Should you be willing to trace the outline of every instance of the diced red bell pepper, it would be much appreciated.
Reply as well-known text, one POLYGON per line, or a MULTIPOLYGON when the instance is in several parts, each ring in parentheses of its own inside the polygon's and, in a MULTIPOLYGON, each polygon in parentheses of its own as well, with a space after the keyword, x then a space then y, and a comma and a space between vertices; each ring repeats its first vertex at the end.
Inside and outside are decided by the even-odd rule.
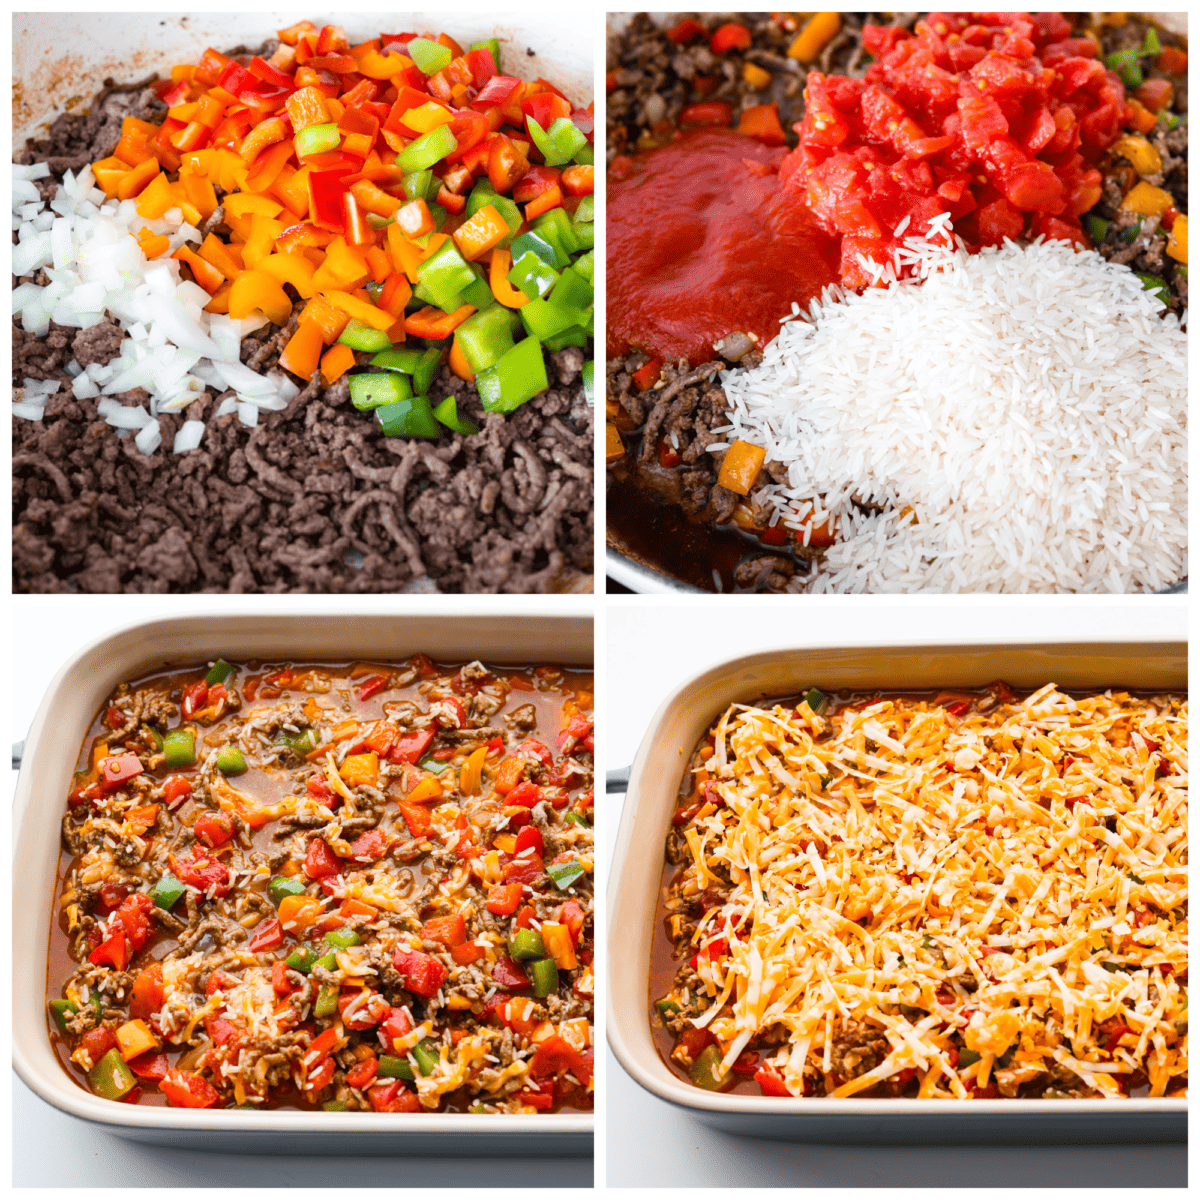
POLYGON ((131 952, 131 956, 141 950, 153 933, 156 926, 156 906, 147 894, 138 892, 127 897, 121 904, 117 912, 117 917, 124 928, 131 952))
POLYGON ((583 1081, 584 1065, 580 1052, 562 1037, 554 1035, 538 1043, 538 1047, 530 1062, 530 1076, 538 1078, 570 1072, 583 1081))
POLYGON ((106 1027, 100 1027, 88 1031, 81 1037, 81 1045, 88 1053, 94 1063, 98 1063, 108 1051, 117 1046, 117 1041, 114 1030, 106 1027))
POLYGON ((169 861, 173 872, 181 881, 206 893, 211 889, 216 896, 225 896, 229 889, 229 872, 224 863, 212 856, 198 845, 194 845, 189 859, 180 859, 173 855, 169 855, 169 861))
POLYGON ((511 990, 520 990, 530 987, 528 976, 519 963, 507 956, 501 956, 492 970, 492 978, 498 986, 511 990))
POLYGON ((283 944, 284 932, 281 923, 274 918, 262 922, 256 927, 255 932, 248 944, 248 948, 251 953, 258 953, 279 948, 283 944))
POLYGON ((125 783, 141 774, 143 770, 142 765, 136 754, 131 751, 102 760, 100 770, 103 789, 107 792, 115 791, 125 783))
POLYGON ((570 117, 572 109, 570 103, 561 97, 549 92, 543 92, 522 99, 521 108, 526 117, 536 121, 543 130, 547 130, 557 119, 570 117))
POLYGON ((363 1089, 368 1087, 375 1079, 378 1068, 378 1059, 373 1056, 359 1062, 356 1066, 346 1073, 346 1082, 351 1088, 363 1089))
POLYGON ((590 144, 594 141, 594 102, 585 109, 574 109, 571 114, 571 120, 585 136, 590 144))
POLYGON ((190 795, 192 790, 190 782, 182 776, 172 776, 165 781, 162 788, 162 799, 168 807, 172 807, 184 798, 190 795))
POLYGON ((372 675, 362 682, 357 692, 358 699, 363 702, 387 688, 387 681, 384 677, 377 675, 372 675))
POLYGON ((271 980, 272 988, 279 997, 287 997, 298 989, 288 977, 288 967, 284 959, 276 959, 272 965, 271 980))
MULTIPOLYGON (((505 865, 503 869, 503 877, 506 882, 531 883, 543 873, 545 869, 543 861, 540 857, 519 857, 505 865)), ((536 827, 530 826, 521 830, 523 834, 536 827)))
POLYGON ((342 868, 342 861, 322 837, 316 837, 310 841, 304 862, 304 872, 309 879, 320 879, 338 874, 342 868))
POLYGON ((393 957, 393 965, 404 981, 403 986, 415 994, 428 998, 435 997, 449 975, 446 967, 438 960, 430 955, 417 951, 397 950, 393 957))
POLYGON ((520 204, 525 204, 558 186, 562 173, 559 168, 536 165, 524 172, 513 188, 513 199, 520 204))
POLYGON ((202 1076, 171 1069, 160 1083, 160 1088, 172 1106, 188 1108, 208 1108, 216 1104, 220 1099, 219 1093, 202 1076))
POLYGON ((127 965, 131 956, 124 927, 118 923, 108 936, 89 954, 89 962, 99 965, 109 965, 118 971, 123 971, 127 965))
POLYGON ((170 1063, 166 1054, 159 1051, 149 1050, 127 1061, 129 1068, 137 1078, 153 1082, 161 1082, 170 1069, 170 1063))
POLYGON ((377 992, 368 992, 366 1001, 360 999, 363 993, 359 988, 342 990, 337 1002, 338 1010, 347 1028, 360 1031, 375 1027, 390 1011, 388 1004, 382 995, 377 992))
POLYGON ((435 730, 427 729, 402 734, 395 742, 388 754, 389 762, 416 764, 427 752, 435 737, 435 730))
POLYGON ((582 907, 577 900, 572 899, 566 902, 560 911, 558 920, 567 925, 574 940, 578 942, 586 919, 586 915, 582 907))
POLYGON ((685 45, 699 37, 705 36, 707 31, 703 25, 693 18, 687 18, 667 31, 668 38, 676 45, 685 45))
POLYGON ((542 832, 538 827, 532 825, 522 829, 517 836, 513 855, 520 856, 524 850, 532 848, 536 857, 541 858, 544 853, 544 840, 542 832))
POLYGON ((782 1078, 771 1069, 765 1067, 755 1071, 754 1080, 759 1085, 763 1095, 781 1097, 790 1097, 792 1094, 783 1082, 782 1078))
POLYGON ((376 1112, 417 1112, 421 1107, 417 1094, 403 1086, 400 1080, 394 1079, 382 1084, 375 1084, 367 1090, 367 1098, 376 1112))
POLYGON ((378 829, 364 831, 351 845, 350 862, 373 862, 379 860, 387 853, 389 842, 389 835, 378 829))
POLYGON ((223 812, 202 814, 196 821, 193 827, 194 834, 210 848, 215 848, 225 844, 232 838, 234 831, 233 823, 229 816, 223 812))
POLYGON ((486 905, 488 910, 498 915, 509 915, 514 914, 520 904, 523 892, 522 886, 518 883, 507 884, 490 887, 487 894, 486 905))
POLYGON ((399 801, 398 806, 405 820, 411 835, 415 838, 425 837, 433 830, 433 824, 428 810, 423 804, 412 804, 405 801, 399 801))
POLYGON ((487 164, 488 179, 497 192, 503 194, 509 192, 531 169, 528 159, 506 134, 500 133, 490 143, 487 164))
POLYGON ((131 987, 130 1010, 130 1018, 147 1020, 161 1009, 164 999, 164 993, 161 963, 153 963, 136 976, 131 987))
POLYGON ((521 81, 517 78, 497 74, 490 79, 471 103, 473 108, 480 112, 495 107, 505 107, 521 86, 521 81))
POLYGON ((752 43, 752 36, 750 30, 741 23, 731 22, 719 26, 713 33, 710 40, 710 48, 714 54, 724 54, 733 49, 748 49, 752 43))
POLYGON ((396 1054, 396 1042, 411 1032, 413 1027, 412 1021, 404 1010, 399 1008, 392 1008, 384 1019, 380 1022, 379 1030, 385 1041, 385 1047, 390 1054, 396 1054))
POLYGON ((187 686, 183 691, 181 703, 181 711, 185 720, 189 719, 200 709, 204 707, 207 701, 208 689, 208 684, 204 680, 187 686))

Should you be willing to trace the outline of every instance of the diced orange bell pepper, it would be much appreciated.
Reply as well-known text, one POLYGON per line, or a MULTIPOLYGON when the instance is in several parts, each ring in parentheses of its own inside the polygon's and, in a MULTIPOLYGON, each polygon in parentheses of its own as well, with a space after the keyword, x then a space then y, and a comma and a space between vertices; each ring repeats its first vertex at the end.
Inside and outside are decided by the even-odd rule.
POLYGON ((768 145, 778 146, 785 145, 786 137, 780 121, 778 105, 775 101, 747 108, 741 113, 737 127, 739 132, 751 136, 768 145))
POLYGON ((118 142, 113 152, 113 157, 118 159, 130 166, 135 166, 154 157, 147 147, 145 137, 137 134, 124 134, 118 142))
MULTIPOLYGON (((130 167, 123 161, 114 157, 110 157, 91 164, 98 185, 105 192, 106 198, 111 199, 118 198, 119 189, 123 182, 131 173, 130 167)), ((154 165, 154 172, 158 170, 157 159, 151 159, 154 165)))
POLYGON ((140 193, 137 200, 137 213, 147 219, 159 219, 170 209, 178 206, 178 200, 171 188, 166 175, 160 171, 140 193))
POLYGON ((323 346, 321 327, 315 321, 303 319, 303 314, 296 331, 286 345, 280 357, 280 366, 305 380, 311 379, 319 364, 323 346))
POLYGON ((414 65, 411 59, 394 49, 386 52, 376 51, 369 51, 357 60, 358 73, 374 80, 392 79, 414 65))
POLYGON ((440 798, 443 794, 443 789, 436 776, 430 774, 422 777, 414 786, 404 799, 407 804, 417 804, 440 798))
POLYGON ((349 346, 339 343, 331 347, 323 356, 320 363, 320 369, 322 381, 326 387, 331 385, 351 368, 355 363, 354 351, 349 346))
POLYGON ((289 97, 286 103, 286 108, 291 120, 293 135, 310 126, 329 123, 329 113, 325 95, 314 86, 300 88, 289 97))
POLYGON ((121 136, 134 135, 139 136, 144 140, 149 140, 157 135, 159 127, 151 122, 127 114, 122 120, 121 136))
POLYGON ((243 269, 243 265, 227 245, 223 242, 213 233, 209 233, 206 237, 198 252, 200 257, 212 264, 228 279, 235 277, 243 269))
POLYGON ((147 259, 153 259, 166 252, 170 245, 170 239, 165 235, 158 235, 151 232, 147 226, 143 228, 137 239, 143 254, 147 259))
POLYGON ((260 214, 254 214, 251 220, 251 233, 242 250, 244 264, 248 268, 255 268, 259 262, 273 252, 276 239, 283 231, 284 227, 279 220, 260 214))
POLYGON ((458 326, 476 311, 472 305, 464 305, 452 314, 448 314, 437 308, 428 306, 407 317, 404 324, 406 332, 415 336, 442 340, 448 338, 458 326))
POLYGON ((412 289, 403 271, 393 270, 387 278, 377 301, 378 306, 396 318, 402 320, 405 308, 412 295, 412 289))
POLYGON ((327 290, 323 294, 329 303, 347 313, 352 318, 356 318, 382 331, 387 329, 395 322, 393 316, 375 305, 345 291, 327 290))
POLYGON ((254 193, 263 193, 272 187, 293 154, 293 144, 290 139, 272 145, 257 157, 246 177, 245 189, 254 193))
POLYGON ((239 149, 240 155, 247 164, 253 164, 255 159, 270 145, 281 142, 288 137, 288 126, 281 117, 272 117, 258 123, 244 138, 239 149))
POLYGON ((366 247, 374 244, 374 232, 367 223, 363 212, 352 193, 348 191, 342 194, 341 201, 343 224, 346 242, 350 245, 364 250, 364 260, 366 247))
POLYGON ((316 324, 324 344, 332 344, 340 337, 350 319, 350 314, 334 306, 323 296, 318 294, 312 297, 301 312, 300 323, 309 322, 316 324))
POLYGON ((314 295, 313 279, 314 275, 313 265, 299 253, 293 254, 272 253, 248 265, 269 275, 280 283, 290 284, 301 298, 308 299, 314 295))
POLYGON ((526 203, 524 210, 525 220, 531 221, 543 213, 561 206, 563 202, 563 194, 557 182, 526 203))
POLYGON ((232 283, 226 281, 210 299, 209 303, 204 306, 204 311, 213 314, 228 314, 229 308, 229 296, 232 289, 232 283))
POLYGON ((374 283, 384 283, 393 272, 391 260, 386 251, 375 245, 371 245, 365 252, 367 263, 374 283))
POLYGON ((385 192, 369 180, 362 179, 354 181, 349 190, 361 208, 366 211, 384 217, 393 217, 404 204, 402 200, 385 192))
POLYGON ((171 257, 185 263, 191 270, 194 279, 211 297, 220 287, 226 277, 216 266, 200 257, 189 246, 181 246, 171 257))
POLYGON ((407 240, 398 224, 394 223, 387 226, 387 235, 388 249, 397 270, 404 272, 411 284, 416 284, 419 279, 418 271, 422 258, 420 249, 407 240))
POLYGON ((211 130, 216 128, 224 118, 226 111, 226 106, 219 98, 211 93, 205 93, 199 97, 196 114, 196 120, 211 130))
POLYGON ((285 325, 290 317, 292 309, 292 302, 278 282, 268 274, 254 270, 243 271, 234 281, 230 296, 229 316, 241 319, 251 316, 260 311, 276 325, 285 325))
POLYGON ((315 28, 310 21, 303 20, 291 26, 277 31, 277 35, 280 41, 290 46, 296 46, 304 34, 315 32, 315 28))
POLYGON ((573 165, 563 170, 560 182, 568 194, 574 196, 590 195, 594 193, 594 166, 586 165, 573 165))
POLYGON ((217 198, 211 181, 204 175, 181 172, 177 186, 181 186, 188 201, 200 214, 203 219, 211 216, 218 206, 217 198))
POLYGON ((744 496, 749 494, 757 480, 761 471, 766 452, 763 448, 738 439, 733 442, 722 461, 718 476, 718 483, 729 490, 744 496))
POLYGON ((477 260, 511 234, 508 223, 494 206, 487 203, 453 233, 453 239, 460 252, 469 261, 477 260))
MULTIPOLYGON (((150 157, 128 171, 126 175, 119 181, 116 194, 118 199, 123 200, 138 197, 160 171, 157 159, 150 157)), ((95 164, 93 170, 94 174, 96 170, 95 164)))
POLYGON ((270 218, 278 217, 283 207, 279 202, 267 196, 246 192, 239 192, 225 196, 223 203, 227 216, 237 217, 259 215, 270 218))
POLYGON ((489 269, 489 285, 495 299, 506 307, 516 309, 528 303, 530 298, 518 289, 514 288, 506 277, 511 268, 511 252, 506 248, 497 247, 492 252, 492 257, 489 269))
POLYGON ((449 369, 459 378, 470 384, 475 384, 475 376, 461 349, 457 335, 455 335, 452 344, 448 360, 449 369))
POLYGON ((339 281, 342 288, 351 289, 364 283, 370 276, 364 253, 359 249, 349 246, 344 238, 336 236, 326 249, 325 266, 330 274, 339 281))

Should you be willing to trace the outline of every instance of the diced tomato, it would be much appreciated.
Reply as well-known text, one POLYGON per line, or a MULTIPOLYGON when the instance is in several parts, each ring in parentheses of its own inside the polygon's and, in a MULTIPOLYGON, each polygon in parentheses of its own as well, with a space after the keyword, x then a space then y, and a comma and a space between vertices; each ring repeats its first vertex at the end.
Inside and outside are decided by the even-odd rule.
POLYGON ((233 822, 225 812, 203 813, 196 821, 193 827, 194 832, 199 839, 212 849, 225 844, 232 838, 234 831, 233 822))
POLYGON ((699 37, 705 36, 706 31, 703 25, 693 18, 687 18, 667 31, 668 38, 677 45, 685 45, 699 37))
POLYGON ((220 1094, 201 1076, 176 1070, 170 1070, 159 1084, 160 1088, 172 1106, 188 1108, 209 1108, 220 1101, 220 1094))
POLYGON ((553 1094, 527 1088, 515 1093, 513 1097, 518 1103, 532 1107, 539 1110, 547 1110, 553 1107, 554 1101, 553 1094))
POLYGON ((507 956, 501 956, 492 970, 492 978, 498 986, 511 990, 519 990, 530 987, 529 979, 523 968, 515 961, 507 956))
POLYGON ((727 101, 701 101, 686 106, 680 113, 678 121, 681 128, 705 126, 731 126, 733 122, 732 105, 727 101))
POLYGON ((424 940, 437 941, 449 947, 462 946, 466 941, 465 921, 461 914, 432 919, 422 925, 421 935, 424 940))
POLYGON ((546 745, 532 738, 526 738, 518 748, 518 753, 524 756, 528 761, 540 763, 544 767, 550 767, 553 762, 553 754, 546 745))
POLYGON ((276 994, 283 998, 298 990, 288 977, 288 968, 286 962, 282 959, 278 959, 273 963, 271 977, 272 987, 276 994))
POLYGON ((754 1080, 758 1084, 763 1095, 781 1097, 790 1097, 792 1094, 784 1083, 781 1077, 770 1068, 765 1067, 755 1071, 754 1080))
POLYGON ((364 701, 384 690, 387 686, 387 680, 381 676, 373 675, 363 681, 358 689, 357 694, 359 701, 364 701))
POLYGON ((101 783, 104 791, 109 792, 117 790, 130 780, 143 773, 142 765, 136 754, 129 752, 102 760, 100 765, 101 783))
POLYGON ((334 809, 342 803, 342 797, 333 789, 324 775, 314 775, 309 778, 306 787, 307 793, 327 808, 334 809))
POLYGON ((665 437, 659 439, 658 452, 658 464, 665 469, 670 469, 679 465, 683 460, 680 454, 665 437))
POLYGON ((390 839, 387 834, 377 829, 364 831, 350 846, 350 862, 374 862, 386 856, 390 839))
POLYGON ((714 54, 723 54, 733 49, 748 49, 752 43, 752 36, 749 29, 741 23, 727 23, 718 27, 713 33, 710 40, 710 48, 714 54))
POLYGON ((578 942, 586 919, 586 915, 582 907, 577 900, 571 899, 565 903, 559 913, 558 920, 567 925, 574 940, 578 942))
POLYGON ((156 906, 147 894, 138 892, 131 895, 124 900, 117 911, 117 915, 124 928, 131 952, 131 956, 141 950, 156 928, 156 906))
POLYGON ((523 851, 532 848, 536 857, 541 858, 544 852, 544 838, 540 829, 531 825, 521 830, 516 839, 514 854, 520 856, 523 851))
POLYGON ((332 1080, 336 1071, 336 1064, 332 1058, 327 1056, 319 1060, 309 1070, 304 1083, 304 1090, 308 1092, 317 1092, 327 1086, 332 1080))
POLYGON ((396 1053, 395 1043, 412 1031, 413 1025, 408 1015, 403 1009, 391 1008, 386 1016, 380 1023, 379 1029, 385 1041, 385 1046, 389 1053, 396 1053))
POLYGON ((346 1073, 346 1081, 349 1086, 360 1090, 369 1086, 375 1078, 378 1070, 378 1059, 373 1056, 359 1062, 356 1066, 346 1073))
POLYGON ((374 1027, 387 1016, 390 1010, 385 998, 377 992, 367 991, 365 1000, 361 999, 363 993, 359 988, 343 989, 337 1000, 338 1010, 347 1028, 360 1031, 374 1027))
POLYGON ((448 976, 447 968, 438 960, 423 952, 398 950, 393 957, 393 965, 401 976, 405 987, 414 994, 429 998, 436 996, 448 976))
POLYGON ((128 1065, 133 1074, 140 1079, 155 1082, 163 1080, 170 1069, 170 1063, 166 1053, 150 1050, 129 1060, 128 1065))
POLYGON ((98 1063, 108 1051, 118 1046, 115 1031, 106 1027, 101 1027, 85 1032, 81 1038, 81 1046, 89 1055, 94 1063, 98 1063))
POLYGON ((131 956, 124 927, 120 923, 115 923, 116 927, 109 934, 88 956, 91 963, 99 965, 108 965, 119 971, 123 971, 127 965, 131 956))
MULTIPOLYGON (((236 986, 238 982, 235 978, 217 969, 211 973, 205 985, 205 996, 210 997, 220 991, 236 986)), ((159 979, 161 983, 161 968, 160 964, 155 964, 159 971, 159 979)))
POLYGON ((521 883, 509 883, 502 885, 490 887, 487 894, 486 905, 488 910, 498 915, 510 915, 516 911, 520 903, 523 892, 521 883))
POLYGON ((515 859, 504 866, 502 873, 506 883, 531 883, 543 873, 545 869, 543 861, 540 857, 522 857, 515 859))
POLYGON ((415 1092, 403 1086, 400 1080, 396 1079, 383 1084, 375 1084, 367 1090, 367 1098, 376 1112, 415 1112, 421 1109, 419 1098, 415 1092))
POLYGON ((342 870, 342 861, 321 837, 315 837, 309 843, 304 863, 304 872, 309 879, 317 880, 337 874, 342 870))
POLYGON ((530 1061, 530 1075, 537 1078, 571 1072, 579 1078, 583 1072, 583 1062, 580 1052, 561 1036, 553 1035, 538 1043, 535 1053, 530 1061))
POLYGON ((225 864, 198 845, 193 845, 189 859, 181 859, 171 853, 167 858, 173 872, 180 880, 204 893, 211 891, 216 896, 225 896, 229 890, 229 871, 225 864))
POLYGON ((162 787, 162 798, 168 807, 172 807, 177 803, 191 794, 192 787, 189 781, 181 776, 170 776, 164 783, 162 787))
POLYGON ((542 790, 537 785, 527 782, 523 782, 516 785, 508 795, 506 799, 510 805, 532 808, 543 800, 542 790))
POLYGON ((208 686, 206 682, 200 681, 184 688, 181 700, 181 713, 185 720, 191 719, 197 711, 205 706, 208 695, 208 686))
POLYGON ((155 1013, 161 1010, 164 1000, 164 990, 161 963, 154 963, 139 972, 132 983, 130 1003, 130 1018, 147 1020, 155 1013))
POLYGON ((217 1045, 223 1045, 235 1035, 236 1031, 234 1024, 225 1018, 216 1014, 209 1014, 204 1019, 205 1028, 209 1035, 217 1045))
POLYGON ((283 944, 284 934, 281 923, 276 919, 272 918, 262 922, 255 928, 255 932, 247 947, 251 953, 258 953, 279 948, 283 944))

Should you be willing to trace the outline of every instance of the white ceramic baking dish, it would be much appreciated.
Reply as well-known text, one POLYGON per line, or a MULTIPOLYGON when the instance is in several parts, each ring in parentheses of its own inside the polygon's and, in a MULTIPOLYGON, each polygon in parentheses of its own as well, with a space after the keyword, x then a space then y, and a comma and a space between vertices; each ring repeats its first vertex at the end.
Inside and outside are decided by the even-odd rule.
POLYGON ((1046 644, 1031 640, 1002 646, 981 639, 965 644, 898 644, 810 649, 784 648, 720 662, 679 686, 659 707, 633 762, 609 880, 608 1040, 621 1065, 644 1089, 712 1124, 739 1134, 801 1141, 882 1143, 1179 1141, 1186 1139, 1186 1101, 1178 1099, 1078 1100, 956 1100, 780 1098, 707 1092, 673 1076, 656 1052, 649 1024, 650 957, 665 842, 684 769, 699 738, 728 703, 791 693, 813 685, 823 689, 973 687, 1001 678, 1014 685, 1034 687, 1052 681, 1066 687, 1118 686, 1183 689, 1187 686, 1187 645, 1181 641, 1124 639, 1046 644))
POLYGON ((170 667, 199 663, 221 654, 233 660, 400 661, 421 650, 438 660, 508 663, 550 662, 590 668, 593 660, 593 621, 578 604, 518 615, 488 615, 476 607, 458 606, 462 615, 446 615, 411 603, 394 615, 340 613, 291 615, 282 613, 181 615, 138 622, 90 644, 68 661, 52 681, 29 730, 14 804, 13 930, 13 1063, 19 1075, 43 1100, 68 1113, 136 1141, 237 1152, 456 1155, 590 1155, 594 1120, 591 1114, 518 1115, 326 1113, 179 1109, 113 1103, 91 1095, 67 1075, 55 1058, 47 1033, 45 1013, 48 940, 64 801, 81 745, 96 712, 116 683, 170 667))

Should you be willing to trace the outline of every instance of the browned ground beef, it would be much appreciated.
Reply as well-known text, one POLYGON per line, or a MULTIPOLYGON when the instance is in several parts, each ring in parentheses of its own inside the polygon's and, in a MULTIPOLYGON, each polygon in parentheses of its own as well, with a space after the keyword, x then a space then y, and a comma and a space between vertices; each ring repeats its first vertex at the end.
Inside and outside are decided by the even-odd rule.
MULTIPOLYGON (((95 399, 75 400, 66 363, 108 362, 120 350, 120 328, 111 322, 83 331, 55 326, 40 339, 13 324, 13 385, 20 388, 26 378, 61 381, 41 423, 13 418, 13 591, 29 593, 250 593, 533 592, 589 589, 593 554, 593 411, 585 399, 581 376, 584 351, 569 347, 548 362, 550 389, 508 416, 484 413, 476 391, 444 367, 429 391, 434 403, 451 394, 482 432, 469 438, 447 433, 437 441, 388 439, 371 417, 352 408, 345 378, 328 389, 310 383, 282 412, 261 414, 256 429, 243 426, 235 413, 213 419, 219 397, 212 388, 183 415, 161 416, 162 447, 146 457, 97 415, 95 399), (176 431, 185 418, 208 423, 200 450, 174 456, 171 449, 176 431)), ((49 163, 54 177, 36 182, 48 200, 64 173, 111 154, 125 114, 160 122, 165 111, 145 79, 129 87, 107 84, 86 112, 62 115, 14 160, 49 163)), ((277 364, 285 332, 272 326, 242 343, 242 360, 258 371, 277 364)), ((116 397, 133 406, 148 399, 141 389, 116 397)))
MULTIPOLYGON (((680 13, 652 16, 640 12, 609 42, 607 67, 617 85, 607 96, 607 155, 632 154, 664 144, 674 136, 674 123, 684 106, 702 98, 730 101, 735 121, 742 110, 775 100, 790 147, 798 142, 792 127, 804 117, 803 88, 808 68, 786 56, 797 26, 789 13, 790 28, 768 13, 680 13), (752 31, 752 46, 714 56, 705 38, 677 47, 665 32, 690 16, 711 31, 728 21, 740 21, 752 31), (756 90, 743 76, 747 61, 768 71, 773 79, 764 90, 756 90), (698 90, 697 79, 717 81, 698 90)), ((631 375, 653 356, 639 351, 606 362, 608 418, 620 429, 628 453, 608 466, 606 481, 633 485, 648 505, 679 507, 689 521, 734 531, 733 516, 741 498, 715 483, 723 452, 709 454, 704 447, 722 438, 711 431, 723 424, 728 403, 713 370, 755 366, 760 356, 735 344, 722 359, 693 370, 684 362, 665 366, 658 387, 641 393, 631 375), (665 438, 682 459, 676 467, 662 467, 656 458, 660 439, 665 438)), ((1094 213, 1113 223, 1096 248, 1104 257, 1166 280, 1170 310, 1179 313, 1187 308, 1187 272, 1164 252, 1169 235, 1159 228, 1159 220, 1116 211, 1134 178, 1124 178, 1132 168, 1119 156, 1109 155, 1100 163, 1107 185, 1094 213)), ((780 591, 824 551, 801 547, 769 546, 742 529, 746 550, 731 579, 736 590, 780 591)), ((841 31, 826 45, 812 70, 861 77, 872 60, 861 48, 864 23, 913 25, 920 14, 843 13, 841 31)), ((1187 124, 1170 131, 1162 118, 1148 137, 1163 157, 1164 171, 1147 179, 1171 192, 1181 213, 1187 213, 1187 124)), ((1102 54, 1143 44, 1149 25, 1132 13, 1124 26, 1104 29, 1102 54)), ((1187 78, 1165 75, 1149 59, 1142 61, 1145 78, 1169 78, 1174 86, 1173 113, 1187 113, 1187 78)), ((787 478, 784 464, 768 462, 764 469, 781 482, 787 478)), ((1162 44, 1184 46, 1183 38, 1160 32, 1162 44)), ((750 499, 750 517, 765 521, 750 499)))

